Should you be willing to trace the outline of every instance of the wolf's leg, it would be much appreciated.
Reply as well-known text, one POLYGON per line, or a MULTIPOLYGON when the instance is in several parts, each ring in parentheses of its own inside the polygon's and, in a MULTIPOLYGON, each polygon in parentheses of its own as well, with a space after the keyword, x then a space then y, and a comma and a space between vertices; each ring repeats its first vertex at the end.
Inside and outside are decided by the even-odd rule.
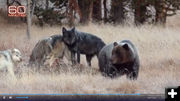
POLYGON ((91 68, 91 61, 93 56, 91 55, 86 55, 86 59, 89 67, 90 66, 91 68))
POLYGON ((71 52, 71 59, 73 66, 76 62, 75 55, 75 52, 71 52))
POLYGON ((80 52, 78 50, 77 55, 77 61, 80 65, 80 52))
POLYGON ((9 64, 7 67, 8 71, 13 78, 16 79, 13 68, 13 64, 9 64))
POLYGON ((65 48, 64 53, 64 55, 68 61, 71 61, 71 52, 67 49, 69 48, 65 48))
POLYGON ((50 68, 53 64, 55 59, 54 55, 53 54, 50 58, 49 63, 50 68))

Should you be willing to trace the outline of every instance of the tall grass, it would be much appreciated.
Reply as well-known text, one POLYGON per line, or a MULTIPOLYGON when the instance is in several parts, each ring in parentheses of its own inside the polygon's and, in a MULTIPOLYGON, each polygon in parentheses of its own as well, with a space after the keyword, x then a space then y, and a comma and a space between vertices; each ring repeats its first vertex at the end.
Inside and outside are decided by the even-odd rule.
POLYGON ((0 94, 3 93, 134 93, 155 94, 164 93, 166 87, 172 86, 176 86, 180 85, 180 29, 177 27, 166 27, 166 28, 155 26, 147 25, 139 27, 129 26, 123 26, 101 25, 91 24, 87 26, 76 26, 77 30, 91 33, 96 35, 102 38, 107 44, 111 43, 115 41, 120 41, 126 39, 130 40, 134 43, 137 48, 139 52, 140 60, 141 63, 138 80, 134 81, 129 80, 124 76, 118 78, 112 79, 104 77, 101 74, 98 70, 98 62, 96 57, 93 58, 92 67, 87 67, 86 61, 83 55, 81 61, 81 68, 84 68, 80 71, 72 72, 74 68, 72 68, 66 72, 56 73, 41 73, 29 72, 29 68, 26 66, 28 62, 29 56, 33 48, 37 41, 41 39, 49 36, 55 34, 61 34, 61 27, 54 26, 49 28, 48 26, 41 28, 36 26, 32 26, 31 40, 27 40, 26 33, 26 28, 25 24, 8 24, 4 22, 0 24, 0 50, 3 50, 11 48, 19 48, 23 55, 23 62, 17 65, 15 68, 16 71, 21 70, 20 76, 19 76, 17 81, 12 80, 10 76, 9 76, 4 73, 0 72, 0 94))

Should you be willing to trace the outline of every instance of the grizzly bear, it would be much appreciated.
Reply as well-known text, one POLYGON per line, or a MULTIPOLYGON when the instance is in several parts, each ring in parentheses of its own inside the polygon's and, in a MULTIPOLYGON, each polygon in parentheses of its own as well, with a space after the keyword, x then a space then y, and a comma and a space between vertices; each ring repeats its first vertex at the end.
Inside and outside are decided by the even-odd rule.
POLYGON ((131 41, 127 40, 124 40, 120 42, 115 42, 104 47, 100 52, 98 57, 100 70, 104 76, 108 76, 113 78, 114 77, 120 76, 125 74, 127 77, 128 78, 132 80, 136 80, 138 76, 139 68, 140 65, 139 58, 137 50, 134 45, 133 45, 131 41))

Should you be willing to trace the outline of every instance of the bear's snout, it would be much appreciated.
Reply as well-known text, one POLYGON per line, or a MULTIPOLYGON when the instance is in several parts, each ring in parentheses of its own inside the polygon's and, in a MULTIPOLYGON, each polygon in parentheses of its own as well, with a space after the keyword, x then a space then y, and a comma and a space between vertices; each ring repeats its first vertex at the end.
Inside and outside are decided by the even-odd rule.
POLYGON ((110 58, 110 62, 113 64, 116 64, 116 59, 110 58))

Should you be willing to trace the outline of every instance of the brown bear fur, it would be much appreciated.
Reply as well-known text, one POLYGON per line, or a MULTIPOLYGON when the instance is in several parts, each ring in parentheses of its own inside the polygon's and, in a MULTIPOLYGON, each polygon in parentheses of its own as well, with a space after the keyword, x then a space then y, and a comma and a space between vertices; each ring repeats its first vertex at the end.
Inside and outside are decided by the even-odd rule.
POLYGON ((137 50, 134 45, 133 45, 131 41, 127 40, 124 40, 120 42, 115 42, 106 46, 101 50, 98 58, 99 62, 100 71, 107 76, 114 77, 115 77, 126 74, 128 79, 137 79, 139 70, 140 62, 139 63, 139 58, 137 50))

